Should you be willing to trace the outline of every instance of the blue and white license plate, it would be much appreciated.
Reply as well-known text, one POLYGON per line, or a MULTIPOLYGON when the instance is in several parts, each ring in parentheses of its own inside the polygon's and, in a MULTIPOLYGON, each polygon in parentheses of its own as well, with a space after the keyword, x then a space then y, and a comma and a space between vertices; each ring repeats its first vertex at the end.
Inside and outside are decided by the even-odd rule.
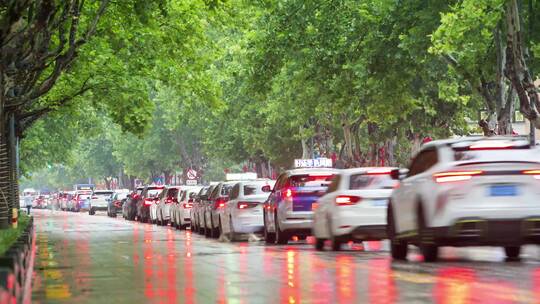
POLYGON ((373 200, 371 201, 371 205, 377 207, 382 207, 387 206, 388 202, 388 200, 386 199, 376 199, 378 200, 373 200))
POLYGON ((518 196, 518 187, 515 185, 493 185, 489 187, 489 196, 494 197, 503 197, 514 196, 518 196))

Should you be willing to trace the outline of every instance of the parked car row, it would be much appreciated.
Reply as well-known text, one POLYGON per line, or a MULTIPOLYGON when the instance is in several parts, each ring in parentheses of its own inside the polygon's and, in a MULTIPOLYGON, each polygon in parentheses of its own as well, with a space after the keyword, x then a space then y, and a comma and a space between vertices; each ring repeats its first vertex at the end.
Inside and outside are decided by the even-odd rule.
POLYGON ((510 259, 519 257, 521 245, 540 243, 540 150, 521 137, 468 137, 458 139, 434 141, 423 145, 407 169, 388 167, 371 167, 340 170, 329 168, 305 168, 285 171, 275 180, 262 179, 218 182, 209 186, 160 186, 150 185, 138 188, 127 196, 122 207, 123 218, 184 229, 190 226, 192 231, 210 238, 227 237, 232 241, 240 240, 250 233, 261 233, 266 244, 286 244, 292 239, 303 239, 313 235, 315 250, 323 250, 327 243, 332 250, 340 250, 344 243, 389 239, 392 258, 406 259, 409 245, 418 246, 426 261, 436 261, 440 246, 502 246, 510 259))

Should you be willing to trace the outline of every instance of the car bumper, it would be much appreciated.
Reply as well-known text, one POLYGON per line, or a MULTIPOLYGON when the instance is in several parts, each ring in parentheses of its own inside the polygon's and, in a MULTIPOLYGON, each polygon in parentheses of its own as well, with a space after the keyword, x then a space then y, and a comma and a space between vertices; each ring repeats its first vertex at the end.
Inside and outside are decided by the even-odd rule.
POLYGON ((249 233, 262 232, 264 228, 263 215, 255 215, 257 216, 251 215, 238 216, 233 219, 233 223, 235 232, 242 233, 249 233))
POLYGON ((106 211, 108 210, 108 206, 91 206, 90 208, 96 211, 106 211))
POLYGON ((430 229, 435 241, 440 245, 457 246, 505 246, 531 244, 540 244, 540 216, 518 219, 493 219, 471 218, 464 218, 457 221, 451 226, 447 227, 435 227, 430 229))

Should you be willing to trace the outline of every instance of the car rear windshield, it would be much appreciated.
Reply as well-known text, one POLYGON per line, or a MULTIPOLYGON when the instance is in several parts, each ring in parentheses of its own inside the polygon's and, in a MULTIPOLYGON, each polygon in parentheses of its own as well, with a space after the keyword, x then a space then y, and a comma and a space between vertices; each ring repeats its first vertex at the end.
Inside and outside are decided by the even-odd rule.
POLYGON ((390 177, 390 175, 374 175, 358 174, 354 174, 356 175, 351 175, 350 179, 350 183, 349 190, 373 189, 394 189, 398 182, 390 177))
POLYGON ((243 192, 245 196, 254 195, 258 195, 267 193, 272 190, 271 189, 270 185, 266 184, 251 184, 247 185, 243 185, 243 192))
POLYGON ((288 184, 292 187, 315 187, 328 186, 331 182, 335 174, 326 174, 320 173, 322 174, 313 174, 297 175, 289 177, 288 184))
POLYGON ((230 192, 234 185, 233 185, 226 184, 222 186, 221 192, 221 196, 228 196, 230 192))
POLYGON ((454 157, 456 161, 494 161, 498 162, 503 161, 534 161, 540 159, 540 154, 538 150, 524 149, 494 149, 490 150, 484 149, 486 150, 474 150, 454 151, 454 157))
POLYGON ((107 197, 112 195, 114 193, 112 192, 95 192, 94 195, 97 196, 107 196, 107 197))
POLYGON ((158 188, 154 188, 152 189, 148 189, 148 197, 155 197, 159 195, 162 191, 163 190, 162 188, 156 189, 158 188))

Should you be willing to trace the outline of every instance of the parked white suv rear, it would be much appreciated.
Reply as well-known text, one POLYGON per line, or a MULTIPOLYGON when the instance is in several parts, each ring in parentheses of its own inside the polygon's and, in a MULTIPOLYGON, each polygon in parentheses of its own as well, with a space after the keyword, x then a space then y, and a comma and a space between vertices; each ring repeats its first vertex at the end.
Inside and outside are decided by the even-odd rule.
MULTIPOLYGON (((503 246, 508 258, 518 258, 522 244, 540 244, 540 154, 538 149, 530 147, 526 139, 519 137, 469 137, 466 138, 431 142, 423 146, 412 162, 409 171, 393 194, 388 209, 388 231, 393 259, 405 259, 407 254, 407 244, 414 244, 420 247, 426 261, 433 261, 437 259, 439 246, 503 246)), ((399 179, 399 173, 396 169, 391 176, 399 179)))

